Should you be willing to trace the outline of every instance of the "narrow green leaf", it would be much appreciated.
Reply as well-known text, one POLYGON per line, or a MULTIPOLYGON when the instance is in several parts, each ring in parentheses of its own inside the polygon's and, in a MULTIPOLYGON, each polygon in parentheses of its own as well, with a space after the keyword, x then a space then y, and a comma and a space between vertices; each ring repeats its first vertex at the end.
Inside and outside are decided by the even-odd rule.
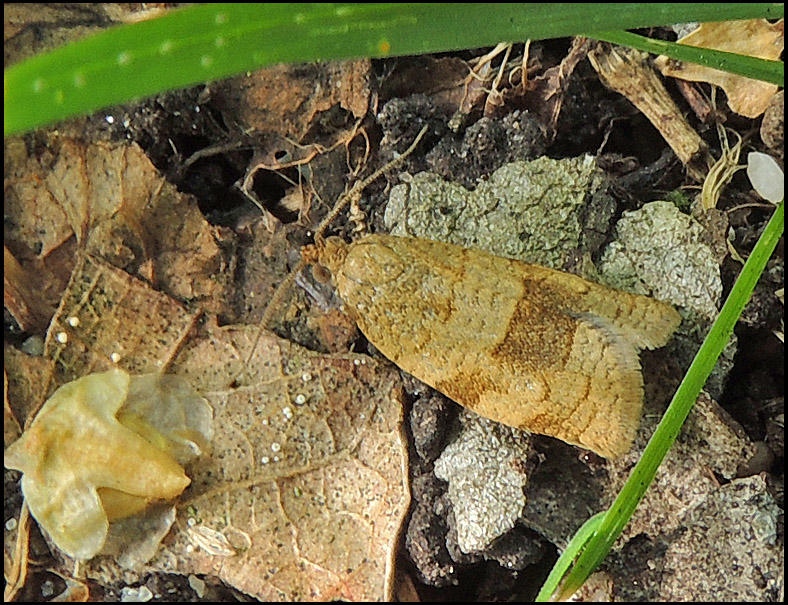
POLYGON ((8 135, 75 115, 172 89, 215 79, 276 63, 418 54, 494 45, 499 42, 568 36, 584 32, 663 25, 683 21, 703 21, 782 16, 782 4, 629 3, 615 4, 412 4, 224 4, 197 5, 176 10, 160 18, 115 27, 15 65, 4 71, 4 134, 8 135))
POLYGON ((784 86, 784 63, 780 61, 773 61, 711 49, 695 47, 682 44, 652 39, 623 31, 613 32, 595 32, 587 35, 592 38, 630 47, 651 53, 664 55, 671 58, 687 62, 691 62, 751 78, 765 81, 780 86, 784 86))
POLYGON ((537 596, 535 602, 546 602, 550 600, 551 595, 555 593, 563 577, 572 564, 604 519, 605 513, 604 511, 589 518, 578 530, 572 538, 564 551, 556 562, 552 570, 537 596))

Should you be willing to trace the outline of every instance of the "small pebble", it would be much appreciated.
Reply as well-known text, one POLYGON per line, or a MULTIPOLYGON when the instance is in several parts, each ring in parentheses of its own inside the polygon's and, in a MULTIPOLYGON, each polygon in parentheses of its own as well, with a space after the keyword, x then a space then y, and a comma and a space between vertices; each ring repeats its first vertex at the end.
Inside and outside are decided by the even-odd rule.
POLYGON ((124 587, 121 591, 121 595, 120 602, 148 602, 153 598, 153 594, 145 585, 138 587, 124 587))
POLYGON ((44 341, 42 337, 38 335, 33 335, 26 339, 21 346, 22 351, 31 356, 41 356, 44 352, 44 341))
POLYGON ((190 586, 195 592, 199 598, 203 598, 205 594, 205 590, 206 586, 205 582, 196 576, 192 574, 188 576, 188 582, 190 586))

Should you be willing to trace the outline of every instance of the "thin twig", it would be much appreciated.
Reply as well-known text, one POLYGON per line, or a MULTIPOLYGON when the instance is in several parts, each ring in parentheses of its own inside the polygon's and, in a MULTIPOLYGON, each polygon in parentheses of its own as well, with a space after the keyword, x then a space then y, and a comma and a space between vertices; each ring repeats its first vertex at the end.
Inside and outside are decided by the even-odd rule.
POLYGON ((29 548, 30 519, 29 510, 27 503, 23 501, 18 523, 17 528, 17 535, 14 550, 14 556, 11 568, 7 573, 6 580, 6 586, 4 592, 4 600, 8 602, 12 601, 20 590, 24 585, 27 577, 29 548))

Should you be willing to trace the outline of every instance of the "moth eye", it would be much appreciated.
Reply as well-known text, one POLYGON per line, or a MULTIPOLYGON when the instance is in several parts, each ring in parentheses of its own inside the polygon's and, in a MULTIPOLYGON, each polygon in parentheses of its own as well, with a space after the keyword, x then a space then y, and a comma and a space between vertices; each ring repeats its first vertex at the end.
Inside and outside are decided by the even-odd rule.
POLYGON ((360 242, 350 249, 343 268, 344 273, 347 278, 362 284, 374 285, 389 282, 395 280, 405 271, 405 267, 399 255, 387 246, 372 242, 368 243, 360 242))
POLYGON ((329 269, 321 265, 312 265, 312 273, 314 278, 319 282, 325 284, 329 283, 331 280, 331 273, 329 269))

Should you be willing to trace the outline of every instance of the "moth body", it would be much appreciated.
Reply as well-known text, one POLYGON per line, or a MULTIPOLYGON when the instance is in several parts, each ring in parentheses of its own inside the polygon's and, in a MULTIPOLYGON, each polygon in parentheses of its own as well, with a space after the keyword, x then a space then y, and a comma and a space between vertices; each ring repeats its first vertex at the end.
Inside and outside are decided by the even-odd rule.
POLYGON ((663 346, 680 322, 680 315, 669 305, 647 297, 614 290, 570 274, 453 245, 422 239, 372 234, 348 245, 335 237, 306 250, 304 257, 329 269, 347 311, 365 335, 389 360, 460 404, 492 420, 535 433, 549 435, 592 450, 605 457, 618 457, 630 449, 640 418, 644 388, 637 349, 663 346))

